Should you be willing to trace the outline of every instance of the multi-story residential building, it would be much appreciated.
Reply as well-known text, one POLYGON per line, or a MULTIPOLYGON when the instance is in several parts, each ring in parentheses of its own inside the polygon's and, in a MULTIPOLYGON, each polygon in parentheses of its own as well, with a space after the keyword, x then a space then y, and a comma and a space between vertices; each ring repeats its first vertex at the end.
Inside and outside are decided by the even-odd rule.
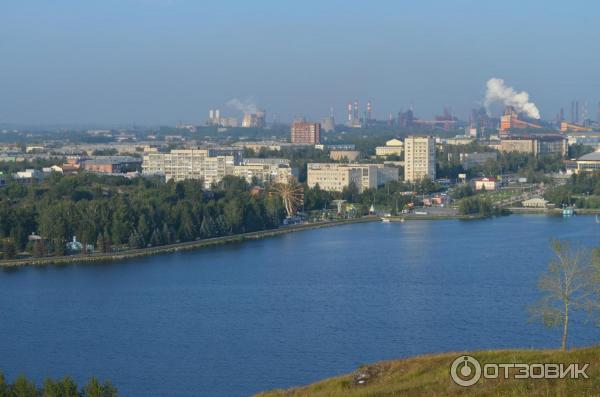
POLYGON ((258 153, 261 149, 275 151, 280 151, 285 148, 285 149, 294 147, 295 146, 287 142, 269 141, 242 141, 233 144, 232 146, 236 148, 250 149, 258 153))
POLYGON ((353 144, 349 144, 346 143, 342 144, 318 144, 314 145, 315 149, 320 150, 328 150, 332 151, 337 150, 347 150, 352 151, 356 150, 356 146, 353 144))
POLYGON ((581 144, 593 147, 596 150, 600 150, 600 132, 588 132, 586 133, 573 133, 567 135, 568 143, 570 145, 577 144, 581 144))
POLYGON ((290 166, 290 160, 286 159, 270 158, 247 158, 242 160, 239 165, 235 165, 233 169, 234 175, 245 178, 248 183, 252 183, 254 177, 261 181, 276 183, 287 183, 291 177, 298 178, 298 169, 290 166))
POLYGON ((341 191, 352 183, 358 188, 360 192, 370 188, 375 188, 393 180, 398 180, 398 168, 392 167, 387 167, 381 164, 359 164, 353 163, 349 164, 331 163, 309 163, 307 166, 307 185, 312 188, 318 184, 321 189, 331 191, 341 191))
POLYGON ((83 169, 89 172, 102 173, 122 173, 130 171, 138 171, 142 162, 142 159, 136 157, 126 156, 95 156, 83 161, 83 169))
POLYGON ((20 184, 26 185, 35 182, 39 182, 44 178, 44 174, 42 171, 33 169, 27 169, 24 171, 19 171, 13 174, 13 180, 20 184))
POLYGON ((315 145, 320 143, 320 133, 321 127, 320 123, 307 122, 301 121, 296 121, 292 123, 291 130, 291 142, 294 144, 306 144, 315 145))
POLYGON ((564 136, 556 134, 548 134, 544 135, 520 136, 505 136, 501 138, 499 150, 503 152, 517 152, 521 153, 532 154, 536 156, 541 155, 557 155, 566 156, 568 149, 568 145, 567 140, 564 136))
POLYGON ((167 181, 172 179, 176 181, 181 181, 187 179, 203 179, 205 187, 208 188, 214 183, 218 183, 225 175, 234 175, 233 167, 241 162, 242 155, 241 150, 222 148, 207 148, 199 149, 183 149, 173 150, 169 153, 145 153, 142 169, 144 174, 155 174, 164 175, 167 181))
POLYGON ((404 140, 405 158, 405 181, 410 182, 416 182, 421 180, 426 177, 435 181, 436 173, 435 168, 436 164, 435 149, 435 140, 433 137, 419 136, 409 136, 404 140))
POLYGON ((385 146, 379 146, 375 148, 376 156, 382 157, 386 157, 391 155, 400 156, 402 153, 404 147, 404 143, 398 139, 391 139, 386 142, 385 146))
POLYGON ((261 181, 277 183, 286 183, 291 176, 297 177, 297 169, 291 167, 289 159, 271 159, 251 158, 243 159, 241 150, 230 148, 207 148, 205 149, 185 149, 173 150, 169 153, 146 152, 144 156, 143 169, 144 174, 150 174, 164 175, 166 180, 181 181, 187 179, 203 179, 205 188, 210 188, 213 183, 218 183, 224 176, 231 175, 245 178, 248 182, 252 182, 253 177, 257 177, 261 181))
POLYGON ((475 152, 471 153, 460 153, 459 156, 460 163, 465 170, 469 169, 476 166, 484 166, 487 161, 495 161, 497 158, 497 152, 475 152))
POLYGON ((352 150, 331 150, 330 153, 330 159, 337 161, 345 160, 350 161, 357 161, 360 155, 360 151, 352 150))

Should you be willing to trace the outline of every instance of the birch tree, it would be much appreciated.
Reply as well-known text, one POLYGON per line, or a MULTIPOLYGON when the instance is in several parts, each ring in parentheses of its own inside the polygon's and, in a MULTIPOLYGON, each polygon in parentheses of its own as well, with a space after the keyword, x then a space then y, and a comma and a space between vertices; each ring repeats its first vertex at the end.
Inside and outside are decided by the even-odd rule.
POLYGON ((569 333, 569 326, 572 314, 577 311, 591 309, 595 303, 595 284, 590 252, 580 246, 575 247, 567 241, 553 239, 550 244, 554 256, 549 262, 547 272, 541 276, 538 286, 542 296, 539 302, 530 308, 531 320, 540 321, 547 327, 562 327, 561 350, 566 351, 569 333))

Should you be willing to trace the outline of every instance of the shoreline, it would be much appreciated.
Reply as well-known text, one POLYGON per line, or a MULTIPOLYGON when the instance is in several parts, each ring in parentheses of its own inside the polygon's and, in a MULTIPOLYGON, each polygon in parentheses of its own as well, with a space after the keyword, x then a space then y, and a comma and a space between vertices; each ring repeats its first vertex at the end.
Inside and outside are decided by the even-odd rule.
MULTIPOLYGON (((265 230, 191 241, 159 246, 109 253, 99 253, 71 255, 48 257, 0 260, 0 268, 11 268, 25 266, 38 266, 78 264, 100 262, 115 262, 149 256, 166 254, 183 251, 189 251, 226 244, 235 243, 277 236, 289 233, 358 223, 375 222, 381 222, 382 217, 373 215, 359 218, 322 222, 300 224, 265 230)), ((478 220, 487 218, 480 215, 463 215, 429 214, 425 215, 406 214, 408 215, 386 217, 391 222, 395 222, 427 220, 478 220)), ((517 208, 508 208, 510 215, 519 215, 536 214, 548 216, 561 216, 561 209, 527 208, 515 207, 517 208)), ((600 214, 600 210, 590 209, 578 209, 575 214, 586 215, 600 214)))
POLYGON ((265 230, 191 241, 153 247, 121 251, 123 252, 82 254, 50 257, 31 258, 4 260, 0 260, 0 268, 9 268, 25 266, 63 265, 102 262, 115 262, 148 256, 159 255, 183 251, 189 251, 226 244, 277 236, 289 233, 357 223, 380 221, 380 217, 372 216, 334 221, 300 224, 265 230))

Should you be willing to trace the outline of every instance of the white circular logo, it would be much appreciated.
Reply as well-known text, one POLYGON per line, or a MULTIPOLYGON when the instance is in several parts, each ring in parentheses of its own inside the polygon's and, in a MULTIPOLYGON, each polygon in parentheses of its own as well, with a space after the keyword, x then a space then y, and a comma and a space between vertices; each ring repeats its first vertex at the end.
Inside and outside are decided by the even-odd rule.
POLYGON ((481 377, 481 365, 473 356, 461 356, 453 361, 450 372, 452 380, 458 385, 466 387, 471 386, 477 383, 481 377))

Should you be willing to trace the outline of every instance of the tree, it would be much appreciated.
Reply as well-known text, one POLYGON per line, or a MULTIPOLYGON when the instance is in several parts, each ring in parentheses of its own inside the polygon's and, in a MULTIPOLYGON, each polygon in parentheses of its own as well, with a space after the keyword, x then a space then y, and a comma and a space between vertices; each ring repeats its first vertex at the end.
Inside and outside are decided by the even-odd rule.
POLYGON ((0 397, 10 397, 10 389, 8 384, 7 384, 3 373, 0 370, 0 397))
POLYGON ((20 375, 15 381, 11 388, 11 396, 20 397, 38 397, 38 391, 35 385, 30 381, 23 375, 20 375))
POLYGON ((137 227, 137 234, 138 234, 142 237, 144 241, 147 241, 150 237, 150 228, 144 214, 142 214, 139 219, 137 227))
POLYGON ((46 255, 47 253, 47 249, 45 243, 43 239, 41 239, 33 242, 32 253, 34 257, 42 257, 46 255))
POLYGON ((213 220, 210 216, 211 215, 205 215, 203 218, 200 229, 200 233, 202 238, 210 238, 215 236, 216 232, 216 226, 213 220))
POLYGON ((171 244, 172 242, 172 233, 167 224, 165 223, 163 223, 161 234, 161 238, 164 244, 171 244))
POLYGON ((95 251, 98 252, 105 252, 105 246, 104 239, 101 233, 97 236, 96 243, 95 251))
POLYGON ((4 258, 8 259, 12 259, 15 258, 16 254, 16 248, 14 243, 13 240, 9 239, 4 239, 3 244, 3 246, 4 258))
POLYGON ((44 382, 42 392, 43 397, 78 397, 78 393, 77 386, 73 380, 69 377, 66 377, 62 380, 55 381, 51 379, 46 379, 44 382))
POLYGON ((159 232, 158 228, 155 228, 153 232, 150 240, 150 244, 153 246, 157 246, 162 245, 161 233, 159 232))
POLYGON ((112 252, 111 236, 109 235, 108 230, 105 229, 103 236, 104 246, 104 251, 102 252, 108 253, 112 252))
POLYGON ((132 249, 143 248, 145 245, 145 241, 142 235, 136 231, 135 230, 131 232, 131 233, 128 240, 128 245, 130 249, 132 249))
POLYGON ((554 256, 549 263, 548 270, 539 280, 539 288, 542 294, 541 300, 535 305, 530 308, 531 320, 540 321, 548 327, 562 327, 561 349, 565 351, 567 347, 570 316, 575 311, 591 308, 594 303, 594 287, 591 260, 588 250, 578 247, 573 247, 568 241, 552 240, 550 244, 554 256))
POLYGON ((117 391, 115 387, 111 383, 107 381, 102 385, 96 378, 91 378, 89 382, 84 386, 82 395, 85 397, 117 397, 117 391))

